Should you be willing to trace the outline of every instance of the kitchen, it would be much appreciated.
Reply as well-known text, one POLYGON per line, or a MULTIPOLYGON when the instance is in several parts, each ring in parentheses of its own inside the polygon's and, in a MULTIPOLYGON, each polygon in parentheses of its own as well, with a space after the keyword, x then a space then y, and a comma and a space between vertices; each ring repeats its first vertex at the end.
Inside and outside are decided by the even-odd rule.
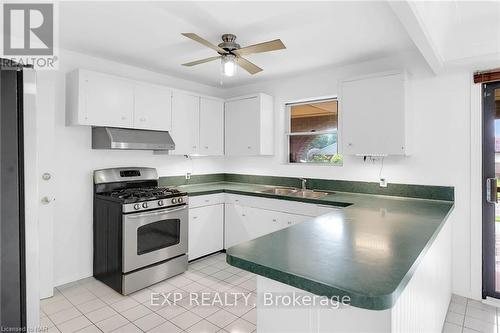
MULTIPOLYGON (((338 331, 368 331, 360 323, 367 322, 371 331, 411 330, 389 323, 411 280, 415 282, 431 245, 449 243, 450 251, 440 250, 440 271, 433 286, 423 278, 424 295, 438 290, 427 310, 420 304, 397 309, 416 313, 413 330, 470 329, 497 327, 479 314, 479 324, 467 304, 483 307, 481 179, 481 85, 472 83, 475 71, 499 67, 495 25, 497 2, 483 3, 479 10, 470 3, 419 5, 413 2, 386 2, 254 3, 108 3, 62 2, 57 4, 59 42, 57 70, 36 70, 36 113, 26 113, 25 135, 25 184, 36 184, 25 191, 32 209, 26 217, 27 264, 27 321, 30 326, 46 326, 49 331, 155 331, 302 332, 337 331, 318 309, 315 319, 305 319, 308 309, 264 309, 257 300, 261 293, 305 291, 313 295, 350 296, 353 314, 336 319, 338 331), (136 213, 120 210, 118 218, 187 206, 177 232, 182 251, 141 265, 150 269, 153 263, 165 262, 163 274, 138 275, 135 291, 113 290, 96 271, 96 258, 107 257, 96 250, 96 210, 100 184, 109 193, 108 185, 131 189, 139 182, 175 190, 141 197, 122 206, 141 204, 136 213), (282 41, 273 51, 241 56, 264 70, 253 75, 236 61, 234 76, 226 76, 220 59, 192 66, 182 64, 219 55, 198 40, 199 36, 216 48, 219 43, 238 43, 240 48, 266 41, 282 41), (195 294, 202 291, 243 293, 258 306, 193 306, 179 299, 175 307, 156 309, 150 291, 195 294), (456 17, 472 23, 490 17, 490 37, 474 36, 460 47, 454 38, 440 44, 429 31, 438 31, 430 17, 438 8, 450 31, 472 29, 456 17), (114 149, 143 142, 134 141, 137 130, 145 131, 148 149, 114 149), (393 296, 356 298, 359 293, 377 294, 388 280, 393 296), (483 42, 484 50, 471 53, 465 46, 483 42), (172 257, 182 260, 177 271, 167 264, 172 257), (106 168, 113 182, 99 173, 106 168), (313 244, 307 235, 317 235, 313 244)), ((120 282, 139 267, 116 270, 120 282)), ((121 230, 110 234, 121 242, 121 230)))

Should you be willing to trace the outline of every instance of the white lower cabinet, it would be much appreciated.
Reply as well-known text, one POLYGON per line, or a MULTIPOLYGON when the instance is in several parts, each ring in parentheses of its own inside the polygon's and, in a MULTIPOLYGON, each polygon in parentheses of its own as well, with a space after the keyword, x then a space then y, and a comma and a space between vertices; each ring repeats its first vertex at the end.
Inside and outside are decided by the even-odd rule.
MULTIPOLYGON (((225 203, 225 213, 224 217, 225 223, 225 249, 242 242, 257 238, 265 235, 291 226, 311 219, 314 215, 308 215, 292 214, 279 211, 247 206, 237 203, 225 203)), ((279 205, 274 207, 279 209, 279 205)), ((236 202, 240 202, 239 198, 236 202)))
POLYGON ((224 204, 215 204, 217 205, 212 205, 194 208, 189 208, 188 249, 188 259, 192 260, 214 252, 221 251, 224 247, 223 241, 224 229, 224 204))
POLYGON ((247 207, 235 204, 227 204, 226 202, 225 207, 224 224, 225 234, 225 248, 227 248, 247 240, 250 239, 250 226, 249 207, 247 207))
POLYGON ((192 260, 200 257, 235 245, 297 224, 309 220, 314 217, 336 210, 338 208, 276 199, 261 198, 252 196, 219 193, 190 197, 189 222, 189 248, 188 259, 192 260))

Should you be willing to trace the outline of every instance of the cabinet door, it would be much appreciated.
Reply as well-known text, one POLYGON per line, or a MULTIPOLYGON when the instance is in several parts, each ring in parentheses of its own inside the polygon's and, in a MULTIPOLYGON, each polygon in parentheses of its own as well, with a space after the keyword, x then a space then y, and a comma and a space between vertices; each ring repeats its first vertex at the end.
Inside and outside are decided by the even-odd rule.
POLYGON ((225 131, 226 135, 225 139, 226 147, 225 151, 228 156, 259 155, 260 145, 260 103, 257 97, 225 102, 225 131))
POLYGON ((174 91, 172 99, 172 126, 171 135, 176 147, 171 153, 179 155, 199 154, 199 96, 192 95, 185 93, 174 91))
POLYGON ((341 89, 342 146, 344 154, 354 154, 367 155, 374 154, 401 155, 405 153, 406 146, 405 137, 405 92, 404 77, 401 73, 392 75, 378 76, 343 82, 341 89))
POLYGON ((82 75, 82 85, 84 116, 86 124, 98 126, 105 126, 133 128, 134 99, 134 85, 130 82, 110 76, 104 74, 84 72, 82 75))
POLYGON ((260 237, 278 230, 282 228, 282 225, 280 217, 280 213, 275 211, 256 208, 250 208, 249 218, 247 223, 247 227, 250 231, 250 238, 252 239, 260 237))
POLYGON ((251 239, 249 225, 248 212, 248 208, 244 206, 232 204, 225 204, 225 249, 242 242, 247 241, 251 239))
POLYGON ((205 155, 224 155, 224 103, 221 101, 200 97, 200 154, 205 155))
POLYGON ((207 206, 197 208, 189 209, 189 229, 188 233, 189 237, 188 246, 188 259, 192 260, 211 253, 219 251, 223 249, 223 239, 224 229, 223 231, 224 208, 222 204, 207 206))
POLYGON ((286 228, 312 219, 312 217, 303 215, 284 213, 279 213, 280 230, 281 229, 286 228))
POLYGON ((134 127, 142 129, 171 131, 172 105, 172 91, 167 88, 151 85, 135 85, 134 127))

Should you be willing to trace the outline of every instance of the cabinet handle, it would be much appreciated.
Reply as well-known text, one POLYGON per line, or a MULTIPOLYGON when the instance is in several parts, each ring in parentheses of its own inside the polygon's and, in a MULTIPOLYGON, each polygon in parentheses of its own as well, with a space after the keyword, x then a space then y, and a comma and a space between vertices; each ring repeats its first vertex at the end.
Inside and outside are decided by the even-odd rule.
POLYGON ((247 149, 251 149, 251 146, 247 146, 247 149))
POLYGON ((288 225, 291 225, 293 223, 290 221, 288 221, 288 225))
POLYGON ((206 199, 205 201, 206 203, 210 202, 210 200, 206 199))
POLYGON ((203 147, 206 149, 208 149, 208 146, 203 147))
POLYGON ((247 214, 242 214, 243 217, 247 216, 245 215, 247 214))
POLYGON ((353 144, 352 143, 348 143, 348 146, 353 146, 353 144))
POLYGON ((193 149, 196 149, 198 147, 196 146, 192 146, 193 149))
POLYGON ((198 217, 197 216, 193 216, 193 219, 197 219, 198 217))
POLYGON ((273 222, 276 222, 276 219, 272 219, 273 222))

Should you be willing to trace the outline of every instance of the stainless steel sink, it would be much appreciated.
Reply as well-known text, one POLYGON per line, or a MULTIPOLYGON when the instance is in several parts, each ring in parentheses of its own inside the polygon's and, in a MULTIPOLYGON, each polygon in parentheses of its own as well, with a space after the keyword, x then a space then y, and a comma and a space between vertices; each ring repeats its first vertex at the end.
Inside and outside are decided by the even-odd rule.
POLYGON ((264 193, 278 195, 294 195, 292 194, 298 192, 298 189, 294 188, 280 187, 272 187, 274 188, 269 188, 261 191, 259 192, 264 193))
POLYGON ((278 195, 285 195, 305 198, 309 198, 314 199, 323 197, 329 194, 330 193, 310 190, 301 190, 296 188, 286 187, 272 187, 274 188, 269 188, 261 191, 259 192, 264 193, 278 195))
POLYGON ((290 195, 299 197, 315 199, 323 197, 329 194, 330 193, 317 191, 309 190, 298 190, 294 192, 289 194, 290 195))

